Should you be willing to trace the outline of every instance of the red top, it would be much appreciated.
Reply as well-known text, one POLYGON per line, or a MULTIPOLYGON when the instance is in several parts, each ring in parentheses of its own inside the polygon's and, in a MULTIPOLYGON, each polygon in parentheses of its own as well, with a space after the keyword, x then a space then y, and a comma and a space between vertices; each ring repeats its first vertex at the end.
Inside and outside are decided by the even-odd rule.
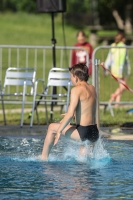
MULTIPOLYGON (((76 49, 72 51, 72 66, 79 63, 86 63, 86 52, 82 50, 81 50, 76 49)), ((73 46, 78 47, 80 47, 86 50, 87 52, 88 50, 89 58, 89 64, 88 68, 89 66, 88 71, 89 75, 93 74, 92 73, 92 61, 91 63, 93 49, 91 45, 89 44, 91 43, 86 42, 82 44, 78 43, 77 43, 73 46)))

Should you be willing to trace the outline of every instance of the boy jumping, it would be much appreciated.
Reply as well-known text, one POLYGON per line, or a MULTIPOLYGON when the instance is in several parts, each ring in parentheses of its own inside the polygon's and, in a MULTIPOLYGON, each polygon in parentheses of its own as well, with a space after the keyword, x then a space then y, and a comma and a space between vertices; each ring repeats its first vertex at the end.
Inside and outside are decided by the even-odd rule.
POLYGON ((89 77, 88 74, 88 67, 84 64, 79 63, 70 68, 69 68, 71 80, 74 86, 71 90, 70 104, 67 112, 64 117, 61 121, 60 123, 52 123, 49 125, 42 152, 41 157, 42 160, 48 160, 48 157, 51 149, 54 144, 54 146, 57 144, 61 134, 66 136, 67 137, 75 140, 79 140, 83 141, 88 140, 93 143, 97 141, 99 137, 99 133, 96 123, 95 125, 96 105, 96 98, 97 98, 95 89, 92 85, 87 83, 89 77), (73 117, 75 117, 76 125, 70 125, 70 123, 73 117))

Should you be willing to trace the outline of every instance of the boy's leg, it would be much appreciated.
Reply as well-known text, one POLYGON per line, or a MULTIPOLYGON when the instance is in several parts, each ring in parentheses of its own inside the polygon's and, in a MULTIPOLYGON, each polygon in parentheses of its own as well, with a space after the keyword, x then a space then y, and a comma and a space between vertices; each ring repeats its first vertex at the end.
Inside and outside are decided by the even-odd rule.
MULTIPOLYGON (((44 142, 43 150, 41 155, 41 159, 46 160, 47 160, 51 149, 54 143, 56 133, 60 125, 60 123, 51 123, 48 128, 47 134, 44 142)), ((76 140, 80 140, 80 137, 77 130, 74 126, 69 125, 67 126, 66 126, 62 133, 62 135, 67 136, 65 137, 71 138, 76 140)))
POLYGON ((84 145, 81 145, 79 154, 81 157, 85 157, 86 156, 92 158, 93 156, 93 150, 95 145, 95 141, 94 143, 92 142, 89 143, 89 144, 82 146, 84 145))
POLYGON ((82 145, 81 145, 80 149, 80 153, 79 153, 81 157, 84 157, 87 153, 86 147, 82 145))
POLYGON ((55 137, 55 135, 60 124, 58 123, 51 123, 48 128, 48 129, 45 140, 44 139, 43 151, 42 149, 41 159, 46 160, 48 159, 48 156, 51 149, 54 143, 55 137))
POLYGON ((62 133, 62 135, 63 135, 68 138, 75 139, 73 140, 78 140, 79 142, 80 138, 79 134, 76 128, 76 126, 69 125, 67 126, 66 126, 62 133))

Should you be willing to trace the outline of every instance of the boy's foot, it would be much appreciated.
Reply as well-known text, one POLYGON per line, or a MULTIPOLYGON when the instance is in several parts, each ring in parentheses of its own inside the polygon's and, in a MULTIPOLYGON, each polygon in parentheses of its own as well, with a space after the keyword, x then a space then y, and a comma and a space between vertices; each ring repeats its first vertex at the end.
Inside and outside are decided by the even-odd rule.
POLYGON ((39 160, 48 161, 48 158, 45 157, 41 155, 39 155, 38 158, 39 160))
POLYGON ((91 144, 87 147, 84 146, 80 148, 80 154, 79 154, 81 158, 88 156, 86 157, 91 158, 93 158, 93 150, 94 146, 95 145, 91 144))
POLYGON ((86 156, 87 152, 86 148, 83 146, 81 147, 80 148, 80 156, 82 157, 86 156))

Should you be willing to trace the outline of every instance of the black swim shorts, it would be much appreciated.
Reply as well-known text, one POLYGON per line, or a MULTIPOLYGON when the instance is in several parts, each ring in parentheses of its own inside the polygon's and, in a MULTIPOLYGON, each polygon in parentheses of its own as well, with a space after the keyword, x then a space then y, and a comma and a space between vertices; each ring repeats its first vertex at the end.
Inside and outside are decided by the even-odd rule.
POLYGON ((99 132, 96 123, 95 125, 91 125, 87 126, 76 125, 76 129, 77 129, 79 134, 82 141, 89 140, 92 142, 96 142, 98 140, 99 136, 99 132))

